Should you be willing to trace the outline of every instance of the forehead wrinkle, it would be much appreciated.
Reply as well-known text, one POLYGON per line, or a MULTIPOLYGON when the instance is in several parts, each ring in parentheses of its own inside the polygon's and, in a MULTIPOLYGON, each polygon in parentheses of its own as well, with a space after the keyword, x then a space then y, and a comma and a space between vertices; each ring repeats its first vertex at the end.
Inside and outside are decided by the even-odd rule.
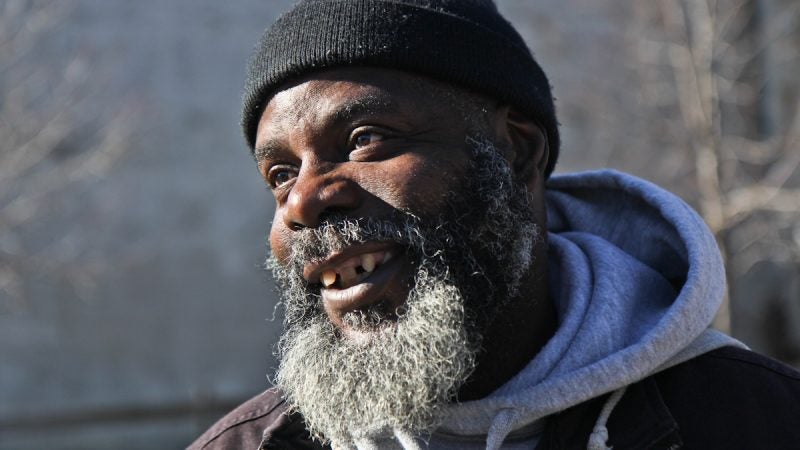
POLYGON ((339 122, 351 119, 358 115, 380 112, 397 106, 393 96, 383 88, 367 83, 357 81, 339 80, 323 80, 310 81, 278 94, 272 99, 277 101, 275 107, 278 119, 295 125, 304 120, 328 125, 333 122, 339 122), (300 89, 300 95, 285 95, 296 89, 300 89))
POLYGON ((366 115, 371 115, 396 109, 393 101, 389 95, 379 91, 372 91, 363 96, 349 98, 335 107, 331 112, 329 119, 331 123, 349 122, 366 115))
POLYGON ((400 112, 400 108, 396 100, 391 94, 380 88, 370 85, 351 85, 350 89, 338 90, 334 89, 341 83, 335 83, 330 88, 331 95, 321 91, 316 99, 318 107, 314 108, 314 123, 324 130, 330 130, 350 125, 362 118, 367 118, 382 114, 388 114, 400 112))
POLYGON ((254 158, 259 161, 276 157, 285 152, 285 143, 281 136, 287 136, 301 128, 309 128, 309 131, 300 131, 311 135, 310 129, 318 127, 322 130, 332 129, 355 121, 363 117, 368 117, 384 113, 402 113, 401 109, 394 97, 380 88, 372 86, 362 86, 344 93, 337 92, 330 86, 322 87, 311 84, 297 100, 289 102, 289 97, 275 98, 277 102, 272 109, 274 116, 271 122, 276 129, 273 136, 258 144, 254 152, 254 158), (328 94, 333 91, 333 95, 328 94))

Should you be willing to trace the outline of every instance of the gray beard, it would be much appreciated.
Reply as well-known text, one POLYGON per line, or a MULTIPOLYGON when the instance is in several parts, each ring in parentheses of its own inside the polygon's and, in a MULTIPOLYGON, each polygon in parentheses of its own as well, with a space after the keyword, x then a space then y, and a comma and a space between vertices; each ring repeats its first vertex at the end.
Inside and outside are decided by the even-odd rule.
POLYGON ((513 297, 533 263, 532 249, 540 237, 526 187, 515 185, 508 163, 487 139, 467 139, 474 154, 468 183, 448 198, 442 215, 424 220, 405 212, 384 220, 329 217, 319 227, 298 232, 289 261, 281 265, 272 257, 267 261, 281 289, 285 308, 285 331, 278 345, 279 366, 275 380, 293 410, 301 413, 313 437, 342 446, 359 438, 389 436, 398 428, 418 434, 429 434, 440 424, 442 407, 453 400, 474 369, 484 330, 513 297), (346 339, 325 315, 318 287, 309 285, 302 277, 303 264, 353 244, 377 240, 399 242, 416 268, 414 283, 402 311, 387 311, 382 303, 344 316, 345 324, 370 332, 370 340, 346 339))

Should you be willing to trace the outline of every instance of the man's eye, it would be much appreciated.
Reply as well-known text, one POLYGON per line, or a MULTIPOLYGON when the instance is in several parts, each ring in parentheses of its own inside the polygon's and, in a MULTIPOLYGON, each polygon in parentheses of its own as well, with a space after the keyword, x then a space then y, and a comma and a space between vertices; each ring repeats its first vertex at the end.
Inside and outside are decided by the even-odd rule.
POLYGON ((295 171, 289 168, 281 166, 278 166, 270 169, 268 176, 268 182, 271 188, 275 188, 279 187, 284 184, 288 182, 292 179, 296 177, 295 171))
POLYGON ((353 140, 353 145, 355 149, 367 146, 383 140, 385 136, 379 133, 367 131, 357 134, 353 140))

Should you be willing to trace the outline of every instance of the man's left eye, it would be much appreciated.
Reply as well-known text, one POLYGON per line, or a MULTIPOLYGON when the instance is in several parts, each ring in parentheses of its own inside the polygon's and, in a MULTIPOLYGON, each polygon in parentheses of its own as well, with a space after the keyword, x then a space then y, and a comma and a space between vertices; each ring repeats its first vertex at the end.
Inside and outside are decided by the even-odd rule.
POLYGON ((367 146, 383 140, 385 135, 375 132, 362 132, 354 137, 353 141, 353 145, 355 149, 367 146))

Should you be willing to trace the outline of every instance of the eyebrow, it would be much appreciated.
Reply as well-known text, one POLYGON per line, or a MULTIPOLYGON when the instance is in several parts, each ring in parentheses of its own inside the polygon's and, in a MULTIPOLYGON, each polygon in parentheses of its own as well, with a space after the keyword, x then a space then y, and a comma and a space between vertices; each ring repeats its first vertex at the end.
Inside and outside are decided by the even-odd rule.
MULTIPOLYGON (((390 96, 381 92, 372 92, 366 95, 346 100, 338 105, 334 110, 328 113, 321 125, 326 128, 336 127, 354 121, 360 117, 388 113, 398 113, 400 109, 390 96)), ((257 147, 252 154, 256 162, 268 159, 279 159, 285 150, 282 140, 273 137, 257 147)))
POLYGON ((351 121, 361 116, 378 114, 389 112, 397 112, 399 108, 388 94, 376 92, 361 97, 349 99, 338 105, 335 110, 330 113, 329 117, 325 122, 325 126, 332 126, 344 122, 351 121))
POLYGON ((264 160, 275 159, 278 155, 282 153, 283 148, 279 140, 275 139, 271 139, 254 149, 253 154, 254 160, 258 163, 264 160))

